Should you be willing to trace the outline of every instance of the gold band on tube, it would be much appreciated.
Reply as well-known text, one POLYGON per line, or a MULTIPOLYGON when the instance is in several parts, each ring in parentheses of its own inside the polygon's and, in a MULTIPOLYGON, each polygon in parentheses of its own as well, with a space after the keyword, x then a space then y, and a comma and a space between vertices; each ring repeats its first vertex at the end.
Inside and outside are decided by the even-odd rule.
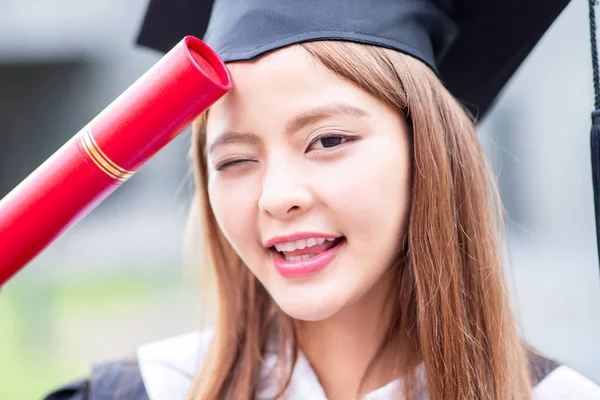
POLYGON ((82 147, 97 167, 103 172, 113 179, 121 181, 125 181, 131 177, 135 173, 120 167, 106 156, 106 155, 100 148, 91 133, 90 127, 86 127, 79 134, 82 147))

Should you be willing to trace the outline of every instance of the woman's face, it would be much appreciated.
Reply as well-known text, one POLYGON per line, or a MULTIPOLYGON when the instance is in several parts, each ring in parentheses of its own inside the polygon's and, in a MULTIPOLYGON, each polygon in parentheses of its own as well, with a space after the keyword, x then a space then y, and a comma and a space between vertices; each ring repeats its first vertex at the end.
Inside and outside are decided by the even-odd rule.
POLYGON ((301 46, 293 46, 272 53, 254 62, 229 64, 234 83, 234 88, 211 108, 207 123, 208 189, 211 206, 222 231, 247 266, 261 282, 281 309, 295 319, 313 321, 327 318, 386 285, 384 275, 397 254, 401 240, 406 231, 411 191, 411 157, 409 139, 404 120, 397 112, 358 87, 338 77, 317 62, 301 46))

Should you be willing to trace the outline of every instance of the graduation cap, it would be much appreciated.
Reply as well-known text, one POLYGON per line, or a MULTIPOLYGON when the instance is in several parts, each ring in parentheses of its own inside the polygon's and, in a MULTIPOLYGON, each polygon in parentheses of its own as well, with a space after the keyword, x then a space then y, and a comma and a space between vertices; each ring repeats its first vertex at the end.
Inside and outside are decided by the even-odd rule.
MULTIPOLYGON (((503 88, 553 22, 567 5, 570 0, 379 0, 375 2, 360 0, 151 0, 137 39, 139 44, 164 52, 169 51, 184 35, 192 35, 202 38, 225 62, 253 60, 279 48, 302 42, 321 40, 343 40, 382 46, 405 53, 420 60, 433 69, 452 94, 467 107, 479 121, 484 117, 503 88)), ((589 6, 596 109, 592 114, 593 125, 591 134, 592 164, 598 247, 600 247, 600 84, 595 35, 595 0, 589 0, 589 6)))
POLYGON ((224 62, 252 60, 279 48, 296 43, 317 40, 344 40, 383 46, 411 55, 431 67, 454 96, 464 104, 481 120, 501 90, 548 28, 569 2, 565 0, 526 1, 522 0, 378 0, 374 2, 357 0, 150 0, 138 39, 139 44, 164 52, 169 51, 184 35, 193 35, 201 38, 218 53, 224 62))

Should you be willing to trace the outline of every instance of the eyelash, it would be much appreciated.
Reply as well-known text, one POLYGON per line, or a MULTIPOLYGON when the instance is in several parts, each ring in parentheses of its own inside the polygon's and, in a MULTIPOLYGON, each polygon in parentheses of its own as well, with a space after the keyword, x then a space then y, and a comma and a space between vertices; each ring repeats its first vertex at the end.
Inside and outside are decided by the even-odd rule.
MULTIPOLYGON (((359 139, 359 137, 342 134, 328 132, 330 133, 325 133, 313 139, 308 146, 307 150, 320 140, 331 138, 337 138, 342 139, 342 143, 338 144, 338 145, 316 150, 317 151, 328 151, 329 149, 333 149, 349 141, 354 141, 359 139)), ((235 160, 227 161, 216 166, 215 169, 220 172, 232 166, 246 162, 252 162, 257 160, 249 159, 237 159, 235 160)))
POLYGON ((237 159, 235 160, 227 161, 216 166, 215 169, 219 172, 223 171, 229 167, 238 164, 245 162, 256 161, 252 159, 237 159))
POLYGON ((338 147, 343 144, 349 141, 354 141, 360 139, 357 137, 344 134, 337 133, 327 132, 313 139, 307 148, 310 149, 317 141, 330 138, 337 138, 342 139, 341 143, 337 145, 329 147, 325 147, 316 151, 328 151, 329 149, 333 149, 338 147))

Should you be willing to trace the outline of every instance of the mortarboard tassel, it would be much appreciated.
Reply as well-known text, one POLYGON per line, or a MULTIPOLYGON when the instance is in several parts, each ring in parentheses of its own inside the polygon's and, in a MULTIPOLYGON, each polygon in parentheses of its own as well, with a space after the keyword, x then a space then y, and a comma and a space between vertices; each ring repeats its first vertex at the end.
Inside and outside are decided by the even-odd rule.
POLYGON ((592 120, 591 137, 591 151, 592 173, 594 197, 597 240, 597 246, 600 257, 600 163, 600 78, 596 37, 595 7, 597 4, 597 0, 589 0, 589 15, 590 29, 591 51, 593 73, 595 109, 591 115, 592 120))

